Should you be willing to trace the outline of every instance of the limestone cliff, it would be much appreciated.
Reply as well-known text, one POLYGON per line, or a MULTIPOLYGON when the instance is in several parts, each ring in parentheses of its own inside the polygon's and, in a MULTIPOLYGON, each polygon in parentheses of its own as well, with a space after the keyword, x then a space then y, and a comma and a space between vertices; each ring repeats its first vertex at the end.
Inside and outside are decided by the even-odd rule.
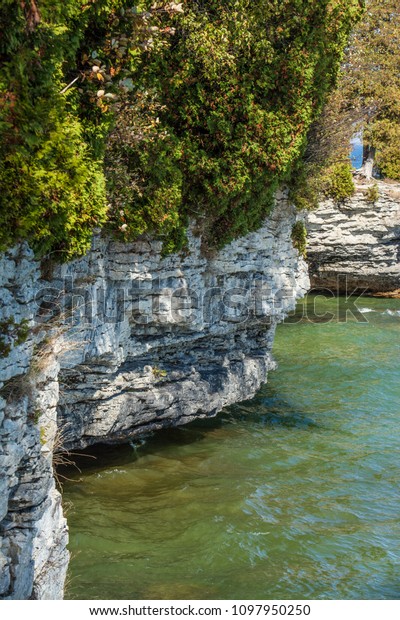
POLYGON ((2 447, 0 526, 2 534, 0 596, 4 598, 61 598, 68 557, 66 527, 52 473, 52 453, 102 442, 120 442, 168 426, 182 424, 199 417, 217 414, 225 405, 252 397, 266 379, 268 370, 274 366, 271 353, 275 327, 294 306, 297 297, 305 293, 309 284, 306 266, 291 242, 291 230, 297 215, 283 194, 278 197, 274 212, 261 229, 234 242, 213 256, 202 256, 200 238, 190 235, 187 253, 161 258, 161 243, 147 238, 131 244, 121 244, 99 236, 94 238, 91 251, 83 258, 50 271, 39 266, 26 245, 17 246, 0 258, 0 320, 18 325, 28 319, 31 329, 27 341, 18 343, 14 331, 10 330, 11 352, 1 360, 0 440, 2 447))
POLYGON ((376 185, 378 196, 374 196, 373 185, 357 180, 355 195, 339 204, 331 200, 324 201, 317 211, 309 213, 307 218, 308 244, 307 250, 312 287, 328 289, 335 292, 346 293, 346 287, 349 294, 356 288, 363 290, 367 293, 390 292, 400 288, 400 187, 399 183, 378 181, 376 185))
POLYGON ((68 561, 66 522, 62 513, 60 493, 55 488, 52 464, 52 453, 56 430, 56 407, 58 399, 58 366, 53 349, 47 351, 45 359, 36 355, 42 348, 48 333, 37 321, 37 298, 40 288, 40 277, 39 266, 28 247, 24 243, 7 252, 0 260, 0 318, 4 326, 12 320, 19 324, 26 320, 30 321, 31 335, 25 342, 13 347, 9 355, 0 359, 0 532, 1 536, 0 559, 0 598, 24 599, 28 598, 51 599, 61 598, 68 561))

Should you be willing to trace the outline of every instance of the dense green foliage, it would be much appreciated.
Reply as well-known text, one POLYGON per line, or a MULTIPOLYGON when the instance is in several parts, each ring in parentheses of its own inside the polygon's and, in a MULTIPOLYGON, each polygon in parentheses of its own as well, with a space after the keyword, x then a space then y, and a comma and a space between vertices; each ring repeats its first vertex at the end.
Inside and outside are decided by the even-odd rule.
POLYGON ((60 93, 65 83, 65 71, 75 66, 75 53, 80 37, 81 4, 75 0, 55 3, 47 0, 38 3, 7 0, 1 4, 0 19, 2 34, 0 41, 0 198, 1 204, 0 247, 5 247, 19 238, 28 238, 36 250, 43 254, 53 250, 59 251, 67 258, 86 249, 93 226, 105 220, 104 178, 101 163, 94 160, 85 139, 78 116, 70 107, 66 96, 60 93))
POLYGON ((25 0, 4 0, 0 9, 0 25, 4 35, 0 43, 0 248, 4 248, 19 239, 27 238, 40 254, 54 252, 65 260, 86 250, 93 227, 106 223, 126 241, 146 232, 162 235, 167 252, 183 246, 188 218, 195 218, 209 245, 216 246, 257 227, 270 209, 275 188, 290 176, 294 163, 304 151, 306 134, 336 76, 348 34, 359 13, 359 0, 220 0, 172 2, 143 1, 134 6, 126 0, 25 0), (77 77, 77 82, 65 89, 77 77))
MULTIPOLYGON (((272 1, 210 0, 206 3, 188 2, 184 4, 185 12, 174 17, 175 34, 170 43, 148 58, 143 58, 134 75, 135 93, 142 94, 151 85, 158 106, 158 128, 149 147, 138 141, 115 140, 110 148, 111 162, 120 161, 126 170, 140 171, 141 183, 134 184, 130 200, 118 205, 115 218, 122 225, 128 238, 140 230, 150 221, 168 234, 170 229, 179 232, 185 224, 185 216, 197 219, 201 231, 213 247, 258 227, 271 207, 274 192, 278 184, 289 177, 293 163, 303 151, 307 130, 321 107, 327 90, 334 82, 344 44, 358 8, 358 2, 340 2, 300 0, 272 1)), ((162 15, 159 28, 167 27, 162 15)))

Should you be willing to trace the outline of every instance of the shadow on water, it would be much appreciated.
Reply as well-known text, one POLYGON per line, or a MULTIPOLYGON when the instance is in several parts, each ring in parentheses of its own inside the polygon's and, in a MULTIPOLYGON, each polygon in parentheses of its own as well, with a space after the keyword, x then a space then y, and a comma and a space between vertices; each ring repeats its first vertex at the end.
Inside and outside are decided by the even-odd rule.
POLYGON ((259 395, 251 401, 230 406, 221 416, 221 419, 234 424, 238 420, 244 422, 258 424, 264 427, 289 429, 306 430, 321 427, 313 419, 293 406, 286 400, 280 397, 278 393, 269 386, 263 388, 259 395))
POLYGON ((120 445, 106 444, 96 444, 71 455, 72 465, 56 468, 60 477, 73 480, 79 477, 79 473, 94 470, 106 469, 117 466, 123 466, 134 462, 147 455, 164 450, 168 450, 173 446, 189 445, 204 438, 206 433, 200 429, 182 427, 161 430, 144 436, 140 438, 135 437, 130 441, 120 445))
POLYGON ((131 464, 143 457, 157 453, 161 457, 163 452, 168 452, 175 447, 188 446, 194 443, 207 440, 208 435, 219 429, 232 430, 239 424, 269 429, 306 430, 321 428, 314 420, 292 407, 286 400, 282 399, 268 387, 268 395, 261 395, 252 400, 230 406, 217 416, 204 418, 183 426, 160 430, 120 445, 99 444, 82 450, 71 456, 72 465, 59 467, 57 471, 61 479, 79 479, 79 473, 95 470, 107 469, 111 467, 131 464))

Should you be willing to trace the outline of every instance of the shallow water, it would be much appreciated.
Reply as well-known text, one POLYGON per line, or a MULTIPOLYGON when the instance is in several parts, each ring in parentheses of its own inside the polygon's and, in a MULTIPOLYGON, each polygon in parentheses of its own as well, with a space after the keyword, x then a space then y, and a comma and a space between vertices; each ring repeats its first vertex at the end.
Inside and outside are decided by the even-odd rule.
POLYGON ((318 298, 315 322, 300 320, 301 313, 278 329, 274 352, 280 366, 254 400, 225 410, 217 419, 150 436, 143 445, 104 448, 96 460, 84 459, 82 474, 69 472, 74 480, 64 482, 64 501, 68 506, 72 558, 67 598, 102 599, 335 599, 400 599, 400 493, 399 482, 400 448, 400 395, 399 372, 400 350, 400 300, 363 299, 358 305, 366 322, 325 322, 320 317, 326 312, 337 313, 337 301, 318 298))

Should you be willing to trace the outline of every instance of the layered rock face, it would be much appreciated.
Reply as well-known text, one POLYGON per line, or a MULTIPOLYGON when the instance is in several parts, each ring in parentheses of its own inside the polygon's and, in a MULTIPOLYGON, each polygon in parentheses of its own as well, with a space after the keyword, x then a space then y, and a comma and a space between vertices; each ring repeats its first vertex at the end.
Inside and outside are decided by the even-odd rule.
POLYGON ((160 242, 154 241, 125 245, 98 239, 87 258, 65 268, 58 285, 73 277, 76 302, 81 305, 73 337, 80 344, 62 364, 60 375, 59 425, 63 430, 67 447, 77 448, 100 442, 116 442, 174 424, 183 424, 201 416, 214 415, 226 405, 252 397, 266 379, 267 372, 273 365, 271 350, 275 327, 294 306, 296 297, 306 291, 308 284, 305 266, 294 249, 290 237, 294 214, 282 199, 274 215, 262 229, 232 243, 214 257, 206 259, 200 253, 200 239, 190 236, 188 255, 160 258, 160 242), (79 297, 79 289, 86 280, 86 296, 79 297))
MULTIPOLYGON (((52 350, 48 350, 46 359, 40 359, 34 354, 41 349, 48 330, 43 330, 37 323, 37 298, 40 288, 40 272, 29 248, 24 244, 6 253, 0 260, 0 318, 3 334, 11 330, 11 324, 23 325, 23 321, 29 321, 33 332, 29 338, 12 348, 8 356, 0 357, 0 557, 0 598, 25 599, 61 599, 68 562, 66 522, 62 514, 61 497, 55 486, 52 463, 52 453, 56 432, 56 407, 58 399, 58 363, 52 350)), ((2 336, 3 345, 11 340, 2 336)))
POLYGON ((274 364, 271 353, 275 327, 295 305, 296 298, 306 293, 309 283, 306 266, 292 245, 291 233, 296 214, 283 195, 279 195, 274 212, 261 229, 234 242, 213 256, 203 257, 200 239, 189 234, 189 249, 184 254, 160 258, 161 243, 145 239, 132 244, 122 244, 95 236, 92 249, 84 258, 58 268, 44 280, 25 245, 6 253, 1 261, 3 290, 0 297, 2 317, 28 318, 33 328, 27 342, 15 346, 3 361, 0 440, 4 451, 0 519, 3 539, 0 590, 4 598, 57 598, 61 595, 67 559, 66 529, 52 475, 51 457, 53 450, 82 448, 99 442, 118 443, 162 428, 218 413, 224 406, 254 396, 274 364))
POLYGON ((354 196, 338 204, 331 200, 324 201, 317 211, 309 213, 307 217, 308 243, 307 250, 311 283, 312 287, 331 290, 335 292, 350 294, 356 288, 367 293, 389 292, 400 289, 400 184, 377 181, 378 198, 372 203, 367 184, 357 181, 356 192, 354 196))

